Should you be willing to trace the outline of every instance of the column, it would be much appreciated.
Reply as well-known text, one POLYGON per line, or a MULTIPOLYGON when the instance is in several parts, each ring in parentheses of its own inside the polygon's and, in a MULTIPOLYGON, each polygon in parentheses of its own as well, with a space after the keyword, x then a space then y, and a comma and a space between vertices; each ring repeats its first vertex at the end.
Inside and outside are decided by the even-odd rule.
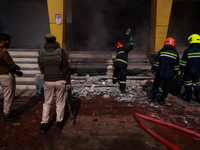
POLYGON ((158 52, 163 46, 165 40, 167 36, 168 28, 170 17, 172 5, 173 0, 151 0, 151 52, 158 52))
POLYGON ((60 44, 61 47, 63 47, 64 43, 64 39, 63 32, 64 34, 63 30, 64 31, 63 27, 64 27, 63 25, 65 21, 64 10, 64 1, 66 0, 47 0, 48 8, 49 17, 50 31, 51 34, 56 36, 57 40, 60 44))

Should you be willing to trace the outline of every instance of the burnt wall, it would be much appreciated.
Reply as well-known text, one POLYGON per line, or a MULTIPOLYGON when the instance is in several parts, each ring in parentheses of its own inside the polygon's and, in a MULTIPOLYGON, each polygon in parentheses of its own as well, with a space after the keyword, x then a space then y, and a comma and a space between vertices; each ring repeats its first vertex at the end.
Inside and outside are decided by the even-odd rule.
POLYGON ((10 34, 12 38, 11 47, 18 48, 38 48, 42 47, 44 43, 44 39, 43 36, 48 33, 50 33, 47 4, 47 0, 0 0, 0 32, 5 32, 10 34))

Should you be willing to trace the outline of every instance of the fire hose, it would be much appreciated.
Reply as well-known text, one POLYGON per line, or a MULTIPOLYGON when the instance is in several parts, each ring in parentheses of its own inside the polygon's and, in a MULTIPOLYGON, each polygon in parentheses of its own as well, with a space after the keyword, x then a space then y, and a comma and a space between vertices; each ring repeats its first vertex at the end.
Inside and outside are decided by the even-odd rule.
POLYGON ((180 150, 180 148, 166 140, 149 129, 139 118, 141 118, 151 121, 164 125, 177 129, 200 138, 200 134, 185 128, 169 123, 158 119, 147 116, 141 114, 135 113, 134 116, 137 121, 142 128, 151 135, 159 141, 165 145, 173 150, 180 150))

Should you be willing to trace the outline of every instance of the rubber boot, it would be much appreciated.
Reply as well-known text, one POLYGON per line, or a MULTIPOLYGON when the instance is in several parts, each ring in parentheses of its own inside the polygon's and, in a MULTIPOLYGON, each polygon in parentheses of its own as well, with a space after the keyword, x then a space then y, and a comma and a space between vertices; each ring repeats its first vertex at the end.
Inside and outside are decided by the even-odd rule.
POLYGON ((5 115, 4 117, 4 121, 7 122, 18 120, 21 118, 17 116, 5 115))
POLYGON ((160 106, 161 104, 162 106, 166 104, 166 103, 165 99, 160 99, 159 102, 160 106))
POLYGON ((40 132, 41 133, 43 134, 46 133, 47 129, 47 123, 42 123, 40 126, 40 130, 39 128, 40 132))

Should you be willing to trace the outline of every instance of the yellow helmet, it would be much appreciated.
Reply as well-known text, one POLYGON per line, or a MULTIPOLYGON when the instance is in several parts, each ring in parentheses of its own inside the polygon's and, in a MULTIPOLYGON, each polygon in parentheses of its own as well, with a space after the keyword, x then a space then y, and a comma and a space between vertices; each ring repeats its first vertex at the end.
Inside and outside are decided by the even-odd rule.
POLYGON ((196 43, 200 43, 200 36, 197 34, 193 34, 189 36, 188 39, 189 44, 196 43))

